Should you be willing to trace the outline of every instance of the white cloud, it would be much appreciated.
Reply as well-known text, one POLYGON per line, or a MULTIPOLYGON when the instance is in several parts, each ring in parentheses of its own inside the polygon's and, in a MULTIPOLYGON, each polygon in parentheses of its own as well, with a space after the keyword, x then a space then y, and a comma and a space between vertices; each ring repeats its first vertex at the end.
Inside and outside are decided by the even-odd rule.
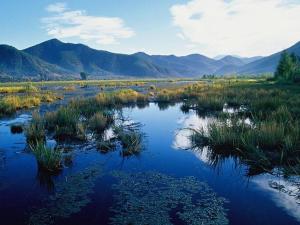
POLYGON ((48 17, 42 18, 42 21, 45 25, 48 35, 58 38, 78 38, 85 41, 92 41, 102 45, 111 44, 117 44, 119 39, 129 38, 135 35, 133 30, 125 25, 123 19, 116 17, 104 17, 92 16, 88 15, 84 10, 68 10, 65 3, 56 3, 46 7, 46 10, 53 14, 48 17))
POLYGON ((62 12, 66 10, 66 4, 64 3, 59 3, 61 2, 57 3, 51 4, 46 7, 46 10, 49 12, 62 12))
POLYGON ((180 37, 184 37, 192 43, 198 45, 195 49, 199 50, 203 53, 211 56, 219 54, 237 54, 246 56, 263 55, 267 55, 286 48, 300 40, 300 2, 288 0, 196 0, 192 0, 185 4, 179 4, 172 6, 170 10, 173 18, 173 24, 180 29, 180 37))

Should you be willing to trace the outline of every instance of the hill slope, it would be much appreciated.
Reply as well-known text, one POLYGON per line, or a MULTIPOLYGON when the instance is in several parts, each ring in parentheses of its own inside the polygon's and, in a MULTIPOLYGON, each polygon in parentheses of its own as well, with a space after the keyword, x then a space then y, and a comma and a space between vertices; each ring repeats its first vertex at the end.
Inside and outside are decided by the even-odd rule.
POLYGON ((11 46, 5 45, 0 45, 0 74, 15 77, 42 77, 48 79, 54 78, 62 75, 67 74, 67 71, 54 65, 52 65, 44 61, 29 54, 19 50, 11 46))
MULTIPOLYGON (((74 76, 78 77, 80 72, 84 71, 96 78, 100 78, 104 76, 151 77, 192 77, 201 76, 207 74, 223 75, 235 73, 240 74, 256 74, 268 72, 274 72, 279 61, 281 52, 263 58, 259 57, 243 58, 236 56, 226 56, 219 59, 212 59, 200 54, 193 54, 185 56, 165 55, 149 55, 142 52, 129 55, 125 54, 112 53, 107 51, 93 49, 87 46, 80 44, 65 43, 56 39, 52 39, 26 49, 22 51, 10 46, 4 45, 0 45, 0 75, 8 75, 19 78, 22 77, 41 77, 49 79, 55 79, 60 78, 65 79, 74 76)), ((289 52, 294 52, 300 56, 300 42, 286 50, 289 52)))
MULTIPOLYGON (((237 72, 243 74, 247 73, 250 74, 255 74, 269 72, 275 72, 277 66, 280 59, 280 56, 282 52, 283 51, 279 52, 255 61, 239 68, 237 72)), ((290 53, 292 53, 293 52, 300 57, 300 42, 285 50, 290 53)))
POLYGON ((162 76, 170 74, 166 68, 154 64, 150 61, 146 60, 134 55, 117 54, 99 50, 92 49, 82 44, 78 44, 64 43, 56 39, 53 39, 23 50, 26 52, 52 64, 62 67, 74 73, 79 73, 84 71, 92 75, 118 75, 141 76, 162 76))

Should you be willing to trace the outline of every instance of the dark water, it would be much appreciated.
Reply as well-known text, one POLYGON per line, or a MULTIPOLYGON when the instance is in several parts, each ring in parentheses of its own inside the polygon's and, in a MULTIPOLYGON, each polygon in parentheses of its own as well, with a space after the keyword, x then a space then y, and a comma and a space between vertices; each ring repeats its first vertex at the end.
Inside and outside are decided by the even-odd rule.
MULTIPOLYGON (((200 118, 193 113, 183 114, 180 109, 180 105, 175 105, 162 111, 152 102, 149 107, 142 109, 135 108, 124 110, 124 114, 133 120, 139 122, 143 125, 141 129, 145 134, 144 143, 145 149, 140 155, 127 158, 121 157, 118 151, 102 154, 89 145, 74 145, 69 155, 72 160, 60 175, 52 176, 39 172, 34 157, 27 149, 24 134, 11 134, 10 125, 17 123, 25 123, 31 118, 26 114, 19 115, 15 120, 0 120, 0 225, 30 224, 29 220, 35 217, 35 224, 53 224, 67 225, 108 224, 114 220, 117 225, 118 216, 122 215, 126 221, 128 210, 132 205, 126 205, 125 215, 120 212, 120 205, 124 197, 128 198, 128 193, 120 196, 116 195, 127 188, 135 189, 135 193, 142 193, 136 201, 141 200, 145 193, 149 198, 149 204, 157 204, 157 208, 153 207, 147 212, 154 217, 166 214, 157 214, 163 205, 162 199, 168 199, 169 191, 185 195, 177 189, 189 176, 193 176, 202 184, 208 185, 211 192, 226 199, 223 207, 230 224, 300 224, 300 205, 292 194, 272 188, 271 182, 276 182, 285 186, 285 190, 292 190, 296 188, 290 180, 286 180, 279 176, 264 174, 252 177, 246 177, 247 167, 232 158, 225 159, 212 167, 205 149, 201 151, 189 150, 189 142, 187 137, 190 131, 182 128, 206 126, 213 118, 200 118), (165 194, 150 195, 148 188, 152 183, 156 184, 157 180, 161 181, 159 185, 164 186, 165 194), (172 183, 169 188, 164 182, 172 183), (140 174, 137 178, 133 174, 140 174)), ((173 218, 169 223, 176 224, 188 224, 177 218, 174 208, 168 212, 173 218)), ((143 217, 144 208, 135 215, 143 217)), ((192 189, 195 181, 190 181, 192 189)), ((56 144, 51 140, 48 144, 56 144)), ((194 198, 202 196, 195 194, 194 198)), ((167 224, 163 222, 154 224, 167 224)), ((150 218, 148 213, 145 217, 150 218)))

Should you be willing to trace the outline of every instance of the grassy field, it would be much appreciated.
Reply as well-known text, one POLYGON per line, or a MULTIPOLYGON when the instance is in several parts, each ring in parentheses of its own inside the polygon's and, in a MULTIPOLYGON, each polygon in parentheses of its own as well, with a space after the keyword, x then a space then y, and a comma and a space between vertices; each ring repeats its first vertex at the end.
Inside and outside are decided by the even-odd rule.
POLYGON ((199 80, 198 79, 180 78, 173 78, 167 79, 163 78, 161 79, 147 79, 125 80, 121 80, 123 79, 117 80, 78 80, 56 81, 46 81, 28 82, 30 81, 22 82, 14 82, 0 83, 0 87, 18 87, 35 86, 39 87, 44 86, 58 86, 79 85, 88 85, 115 86, 123 86, 142 85, 148 83, 170 82, 189 81, 199 80))

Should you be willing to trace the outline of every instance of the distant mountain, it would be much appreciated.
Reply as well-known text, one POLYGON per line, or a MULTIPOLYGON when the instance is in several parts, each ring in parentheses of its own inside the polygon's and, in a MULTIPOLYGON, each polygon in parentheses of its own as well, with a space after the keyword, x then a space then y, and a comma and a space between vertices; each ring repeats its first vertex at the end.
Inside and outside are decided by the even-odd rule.
POLYGON ((218 62, 205 56, 198 54, 194 54, 186 56, 180 56, 180 57, 173 55, 166 56, 162 55, 149 55, 138 53, 139 57, 143 56, 143 58, 148 60, 155 64, 165 68, 169 71, 169 75, 184 76, 188 77, 191 76, 198 76, 204 74, 209 74, 217 68, 218 68, 218 62))
POLYGON ((12 46, 4 45, 0 45, 0 75, 7 75, 13 77, 42 77, 45 79, 53 79, 58 76, 62 76, 68 73, 67 71, 54 65, 48 63, 25 52, 18 50, 12 46))
POLYGON ((261 56, 247 57, 243 57, 236 55, 219 55, 215 57, 212 59, 219 60, 223 60, 221 59, 226 58, 228 57, 237 59, 241 60, 244 64, 250 63, 259 59, 264 58, 261 56))
MULTIPOLYGON (((280 59, 280 56, 282 52, 283 51, 276 53, 266 57, 260 59, 245 65, 240 68, 239 68, 237 72, 241 74, 256 74, 270 72, 275 72, 277 66, 280 59)), ((292 52, 299 56, 300 56, 300 42, 285 50, 291 54, 292 52)))
POLYGON ((171 73, 164 67, 153 64, 151 60, 148 60, 137 55, 131 55, 119 54, 93 49, 81 44, 64 43, 56 39, 53 39, 23 50, 26 52, 52 64, 56 65, 77 74, 83 71, 96 76, 120 75, 135 76, 153 76, 155 77, 167 75, 171 73))
MULTIPOLYGON (((56 39, 52 39, 23 50, 19 50, 13 47, 5 45, 0 45, 0 76, 10 76, 17 78, 32 77, 36 79, 40 78, 47 79, 66 79, 78 77, 80 72, 84 71, 94 78, 113 77, 198 77, 211 74, 219 75, 236 74, 258 74, 268 72, 274 72, 280 57, 281 52, 272 55, 267 57, 257 57, 245 58, 237 56, 223 56, 218 59, 213 59, 200 54, 193 54, 185 56, 165 55, 150 55, 140 52, 131 55, 114 53, 106 51, 93 49, 82 44, 65 43, 56 39)), ((300 42, 286 50, 289 52, 294 52, 300 56, 300 42)))

